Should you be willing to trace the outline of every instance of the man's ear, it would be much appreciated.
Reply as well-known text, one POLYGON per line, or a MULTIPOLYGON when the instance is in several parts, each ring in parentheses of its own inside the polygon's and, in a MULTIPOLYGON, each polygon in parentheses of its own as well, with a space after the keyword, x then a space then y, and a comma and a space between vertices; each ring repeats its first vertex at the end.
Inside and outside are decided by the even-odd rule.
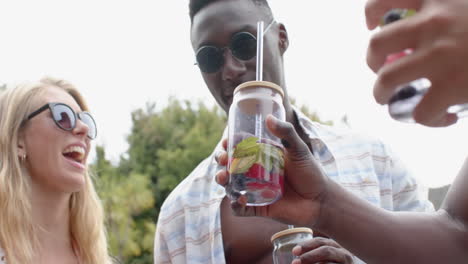
POLYGON ((281 23, 279 23, 279 48, 282 56, 288 48, 289 47, 289 43, 288 34, 285 26, 281 23))

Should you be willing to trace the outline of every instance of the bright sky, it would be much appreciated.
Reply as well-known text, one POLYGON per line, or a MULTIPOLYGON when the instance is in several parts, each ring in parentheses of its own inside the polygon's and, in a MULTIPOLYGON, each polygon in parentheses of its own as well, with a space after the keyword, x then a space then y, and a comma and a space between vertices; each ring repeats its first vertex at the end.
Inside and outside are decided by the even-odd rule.
MULTIPOLYGON (((199 99, 208 104, 215 103, 204 84, 197 67, 193 65, 194 56, 189 39, 188 1, 122 0, 85 0, 81 1, 59 0, 28 1, 24 0, 5 0, 0 3, 1 14, 0 19, 0 83, 12 84, 27 80, 36 80, 45 75, 66 79, 79 88, 87 99, 97 120, 99 129, 97 143, 105 145, 108 157, 114 161, 127 150, 126 136, 130 133, 131 111, 145 106, 146 102, 156 102, 159 109, 165 105, 169 96, 175 96, 182 99, 199 99)), ((305 104, 319 113, 321 117, 338 123, 342 116, 347 115, 351 128, 380 138, 391 146, 426 186, 433 187, 451 183, 465 158, 468 145, 464 132, 468 131, 468 121, 463 121, 449 128, 437 129, 395 122, 387 115, 386 107, 377 105, 372 96, 372 87, 375 76, 366 66, 365 57, 368 40, 372 33, 366 29, 364 19, 364 0, 327 0, 315 1, 297 0, 293 1, 269 0, 278 21, 285 24, 289 34, 290 46, 285 56, 286 62, 287 83, 290 94, 297 99, 299 105, 305 104)))

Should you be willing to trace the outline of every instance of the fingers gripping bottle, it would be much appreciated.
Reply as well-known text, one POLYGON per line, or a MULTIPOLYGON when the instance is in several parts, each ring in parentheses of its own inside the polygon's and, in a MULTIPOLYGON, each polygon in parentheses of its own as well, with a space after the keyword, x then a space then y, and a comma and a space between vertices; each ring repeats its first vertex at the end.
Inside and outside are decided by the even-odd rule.
MULTIPOLYGON (((430 81, 424 78, 423 78, 398 86, 396 92, 389 101, 389 112, 392 118, 404 122, 413 122, 413 118, 412 116, 414 108, 422 98, 424 94, 430 86, 430 81)), ((415 14, 415 10, 399 9, 391 9, 382 19, 381 26, 384 26, 415 14)), ((389 55, 386 60, 386 65, 399 59, 412 53, 412 49, 408 48, 401 52, 389 55)))
POLYGON ((270 82, 262 81, 250 81, 240 85, 235 89, 233 101, 229 111, 228 130, 228 161, 229 183, 226 189, 228 195, 231 200, 245 199, 246 204, 250 206, 259 206, 271 204, 281 198, 283 190, 284 174, 284 158, 283 149, 280 139, 272 134, 266 126, 266 118, 270 114, 281 120, 285 121, 285 110, 283 104, 284 93, 280 86, 270 82))
MULTIPOLYGON (((421 78, 416 80, 415 80, 397 87, 396 93, 390 98, 388 110, 392 118, 399 121, 406 122, 414 122, 413 113, 415 106, 421 101, 425 94, 431 86, 431 82, 426 78, 421 78)), ((381 21, 381 26, 384 26, 399 20, 407 18, 416 14, 416 10, 406 9, 392 9, 384 15, 381 21)), ((459 118, 468 116, 468 104, 452 105, 448 110, 449 113, 457 113, 459 118)), ((386 60, 386 64, 391 63, 405 56, 410 55, 413 51, 413 49, 409 48, 401 52, 389 55, 386 60)))

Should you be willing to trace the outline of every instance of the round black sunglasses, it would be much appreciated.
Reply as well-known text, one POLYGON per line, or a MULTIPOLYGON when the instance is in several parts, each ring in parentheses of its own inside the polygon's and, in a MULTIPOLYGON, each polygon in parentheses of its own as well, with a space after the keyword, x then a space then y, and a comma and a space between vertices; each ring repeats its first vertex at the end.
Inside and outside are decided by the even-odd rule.
MULTIPOLYGON (((200 70, 205 73, 214 73, 220 70, 220 69, 224 64, 224 52, 228 47, 234 57, 240 60, 246 61, 251 59, 256 56, 257 42, 256 37, 252 34, 248 32, 238 32, 232 36, 230 42, 228 46, 220 48, 215 46, 209 45, 203 46, 198 49, 196 53, 196 62, 195 64, 199 66, 200 70)), ((265 28, 264 33, 265 34, 276 20, 272 20, 270 24, 265 28)))
POLYGON ((84 123, 88 126, 88 130, 87 137, 91 139, 95 139, 97 135, 97 129, 95 121, 91 114, 88 112, 83 112, 77 113, 69 106, 63 103, 48 103, 28 115, 27 120, 31 119, 35 116, 48 109, 51 111, 53 120, 58 127, 64 130, 69 131, 73 130, 76 127, 77 119, 78 118, 84 123))

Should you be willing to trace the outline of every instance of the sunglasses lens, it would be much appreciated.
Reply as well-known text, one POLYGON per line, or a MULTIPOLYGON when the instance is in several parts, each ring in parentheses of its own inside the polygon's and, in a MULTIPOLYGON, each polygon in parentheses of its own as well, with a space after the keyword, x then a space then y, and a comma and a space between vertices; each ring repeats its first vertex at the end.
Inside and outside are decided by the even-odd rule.
POLYGON ((237 58, 241 60, 249 60, 253 58, 256 54, 256 38, 251 33, 245 32, 240 32, 235 34, 232 38, 231 44, 230 48, 233 55, 237 58))
POLYGON ((76 123, 74 112, 67 106, 60 104, 53 106, 53 112, 52 110, 53 117, 56 122, 62 129, 66 130, 70 130, 74 128, 75 126, 75 121, 76 123))
POLYGON ((95 139, 97 135, 97 129, 96 124, 93 118, 89 113, 85 112, 79 114, 80 119, 88 126, 88 134, 87 136, 91 139, 95 139))
POLYGON ((224 64, 222 51, 216 47, 210 46, 204 46, 199 49, 196 55, 196 57, 197 63, 201 71, 207 73, 213 73, 219 70, 223 64, 223 62, 224 64))

